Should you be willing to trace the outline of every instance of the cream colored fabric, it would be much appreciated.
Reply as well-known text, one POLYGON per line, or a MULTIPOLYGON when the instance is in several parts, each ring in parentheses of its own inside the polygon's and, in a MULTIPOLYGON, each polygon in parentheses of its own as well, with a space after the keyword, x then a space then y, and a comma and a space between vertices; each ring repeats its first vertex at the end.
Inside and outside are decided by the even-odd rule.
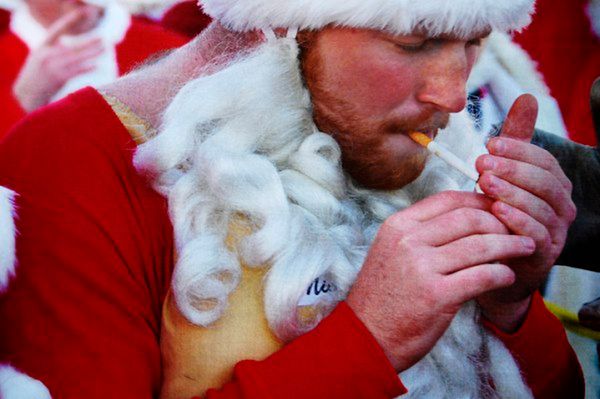
MULTIPOLYGON (((264 314, 263 295, 263 278, 268 268, 249 268, 243 265, 241 283, 229 298, 229 305, 224 315, 208 329, 189 323, 178 310, 170 292, 163 306, 163 321, 161 335, 161 350, 163 362, 163 382, 161 399, 188 399, 193 396, 200 396, 210 388, 218 388, 231 379, 234 365, 244 359, 262 360, 281 348, 282 344, 271 332, 264 314)), ((234 243, 250 232, 242 224, 233 222, 230 228, 230 233, 226 243, 231 249, 234 243)))
POLYGON ((113 111, 127 130, 135 142, 139 145, 144 143, 156 135, 156 130, 152 128, 150 124, 136 114, 125 104, 115 97, 101 93, 104 99, 111 107, 113 111))

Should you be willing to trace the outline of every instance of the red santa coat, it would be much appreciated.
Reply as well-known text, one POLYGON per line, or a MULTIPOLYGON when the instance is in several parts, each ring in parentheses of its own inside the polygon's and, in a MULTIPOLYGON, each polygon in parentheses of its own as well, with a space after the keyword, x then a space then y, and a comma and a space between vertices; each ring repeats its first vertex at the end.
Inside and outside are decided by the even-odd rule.
MULTIPOLYGON (((87 88, 30 115, 0 143, 0 185, 17 192, 17 272, 7 292, 0 297, 0 362, 7 362, 46 385, 54 398, 110 398, 149 399, 159 394, 161 381, 161 366, 159 340, 162 304, 169 286, 173 267, 173 235, 165 199, 151 189, 131 163, 136 144, 110 107, 94 89, 87 88)), ((209 391, 207 398, 392 398, 406 391, 374 338, 349 308, 343 303, 314 330, 296 340, 264 361, 243 361, 237 365, 234 380, 219 390, 209 391)), ((584 387, 580 368, 560 323, 545 308, 537 295, 523 325, 514 335, 503 334, 489 326, 514 354, 528 383, 538 398, 582 398, 584 387)))
MULTIPOLYGON (((120 75, 127 73, 150 56, 160 51, 175 48, 184 44, 188 39, 183 36, 156 25, 133 17, 132 22, 122 42, 117 45, 116 50, 118 67, 120 75)), ((0 28, 0 54, 2 54, 2 61, 0 65, 0 108, 2 112, 0 119, 0 140, 8 130, 26 114, 14 97, 12 89, 19 73, 28 55, 29 51, 25 43, 8 28, 7 23, 4 29, 0 28)))

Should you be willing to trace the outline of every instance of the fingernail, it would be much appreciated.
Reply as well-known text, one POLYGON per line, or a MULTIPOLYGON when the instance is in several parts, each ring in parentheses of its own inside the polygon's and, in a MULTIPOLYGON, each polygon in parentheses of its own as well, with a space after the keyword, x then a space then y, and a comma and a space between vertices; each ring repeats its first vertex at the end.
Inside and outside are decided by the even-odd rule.
POLYGON ((531 238, 527 237, 522 237, 522 242, 525 248, 531 251, 535 250, 535 243, 531 238))
POLYGON ((495 168, 496 164, 495 160, 488 156, 489 157, 484 157, 482 164, 483 168, 487 170, 491 170, 495 168))
POLYGON ((498 154, 502 154, 505 150, 506 146, 503 140, 499 139, 494 142, 493 149, 494 153, 498 154))

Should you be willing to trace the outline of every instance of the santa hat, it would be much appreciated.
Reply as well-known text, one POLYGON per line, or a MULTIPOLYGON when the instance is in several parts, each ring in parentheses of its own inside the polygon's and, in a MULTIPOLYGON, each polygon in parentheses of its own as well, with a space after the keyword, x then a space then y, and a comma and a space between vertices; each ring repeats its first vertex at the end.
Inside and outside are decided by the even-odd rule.
POLYGON ((535 0, 325 0, 201 0, 203 11, 233 31, 246 31, 258 29, 268 30, 276 28, 307 29, 321 29, 328 25, 334 25, 368 29, 384 30, 399 34, 414 32, 414 28, 425 28, 430 35, 450 34, 465 37, 474 32, 490 29, 504 31, 518 30, 530 24, 535 0))

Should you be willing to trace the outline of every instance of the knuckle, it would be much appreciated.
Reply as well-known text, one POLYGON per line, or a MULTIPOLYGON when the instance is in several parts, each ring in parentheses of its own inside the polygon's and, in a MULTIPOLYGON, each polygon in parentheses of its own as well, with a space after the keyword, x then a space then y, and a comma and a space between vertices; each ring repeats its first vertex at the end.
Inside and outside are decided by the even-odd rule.
POLYGON ((552 184, 544 184, 542 187, 542 197, 547 198, 554 203, 559 204, 563 201, 564 197, 563 196, 563 192, 562 187, 558 181, 556 185, 552 184))
POLYGON ((460 202, 462 199, 461 193, 457 191, 452 191, 448 190, 441 193, 440 192, 440 196, 443 201, 452 202, 460 202))
POLYGON ((495 280, 495 275, 491 269, 491 268, 487 267, 483 267, 478 270, 477 277, 478 283, 481 287, 486 288, 488 288, 494 285, 496 278, 495 280))
POLYGON ((51 69, 51 68, 53 64, 52 59, 48 57, 42 57, 40 61, 40 66, 45 69, 51 69))
POLYGON ((485 236, 479 234, 472 237, 476 240, 476 245, 474 245, 474 248, 478 254, 482 257, 487 259, 492 255, 494 251, 494 247, 491 243, 485 236))
POLYGON ((442 291, 440 287, 432 284, 425 284, 422 288, 423 296, 422 298, 428 309, 438 309, 443 301, 442 291))
POLYGON ((553 247, 553 241, 552 237, 549 232, 546 232, 546 233, 543 238, 542 241, 543 248, 549 249, 553 247))
POLYGON ((502 175, 508 178, 513 178, 518 172, 516 162, 505 159, 501 159, 498 164, 499 166, 499 170, 501 174, 502 175))
POLYGON ((570 179, 566 178, 564 184, 565 188, 569 194, 570 195, 572 193, 573 189, 573 184, 570 179))
POLYGON ((475 219, 470 209, 464 208, 460 208, 448 214, 448 222, 453 224, 458 223, 472 223, 475 219))
MULTIPOLYGON (((414 249, 416 245, 415 241, 409 236, 405 235, 402 235, 397 241, 397 247, 399 251, 401 251, 404 256, 411 257, 412 254, 413 256, 414 249)), ((420 257, 416 257, 417 261, 420 257)))
POLYGON ((518 231, 522 231, 526 230, 529 226, 530 219, 521 213, 516 212, 512 212, 512 217, 511 224, 512 222, 512 227, 518 230, 518 231))
POLYGON ((577 208, 573 201, 569 201, 566 212, 566 217, 569 223, 573 222, 576 219, 577 215, 577 208))
POLYGON ((546 225, 544 226, 549 226, 553 228, 557 226, 558 220, 556 213, 552 207, 546 203, 543 203, 543 204, 539 210, 541 217, 542 224, 546 225))
POLYGON ((556 168, 560 168, 559 164, 555 157, 547 150, 545 149, 541 149, 541 153, 542 155, 538 158, 540 166, 544 169, 548 170, 552 170, 556 168))

